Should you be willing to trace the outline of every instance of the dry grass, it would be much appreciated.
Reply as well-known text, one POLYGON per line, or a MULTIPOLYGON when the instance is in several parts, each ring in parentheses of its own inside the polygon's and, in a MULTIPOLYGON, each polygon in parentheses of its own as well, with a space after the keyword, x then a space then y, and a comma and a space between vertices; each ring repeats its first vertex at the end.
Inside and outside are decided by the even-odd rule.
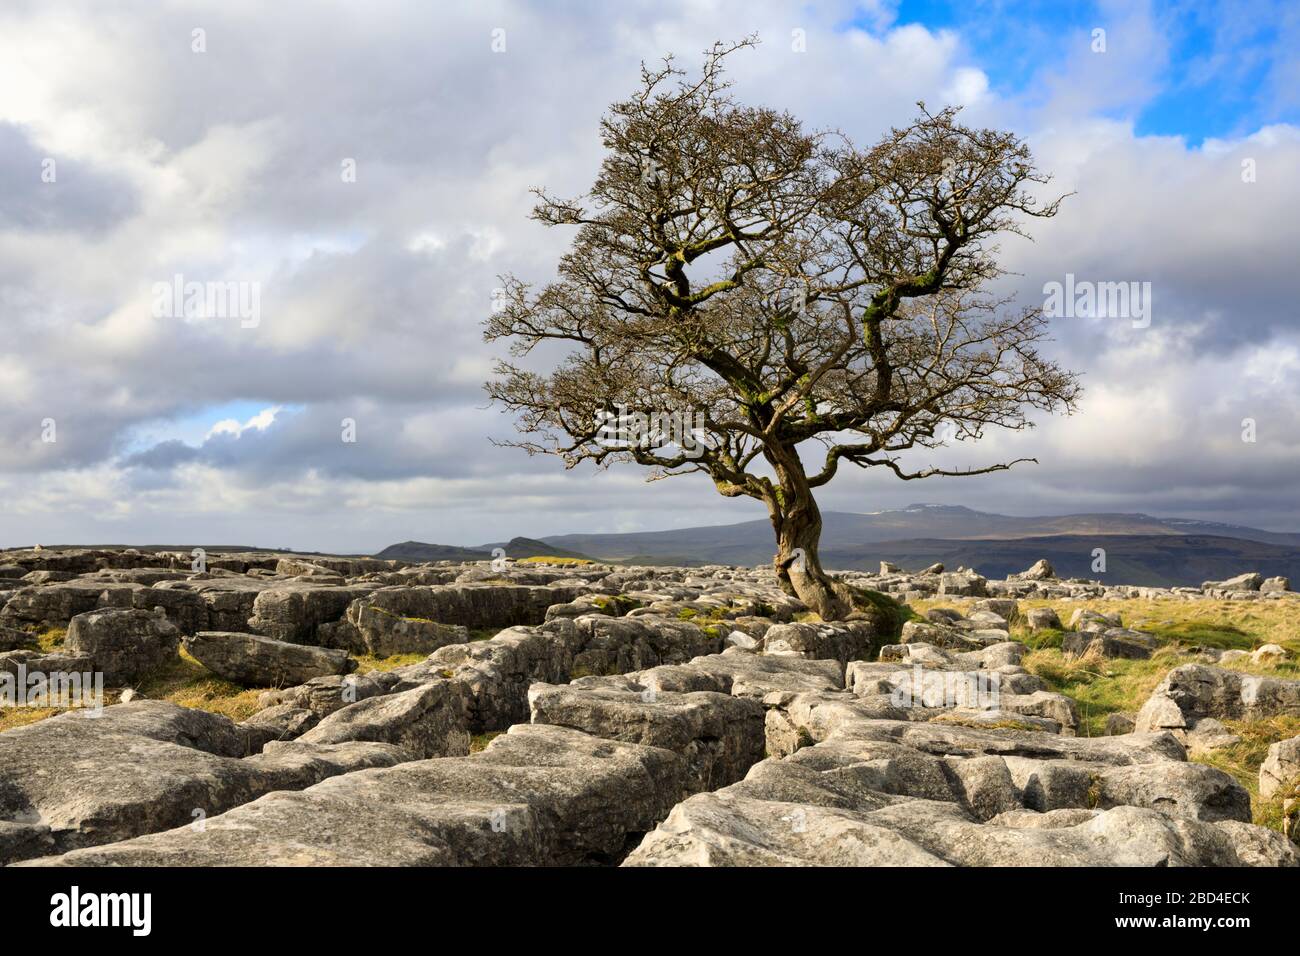
POLYGON ((37 637, 37 641, 41 649, 48 652, 58 651, 62 650, 66 637, 66 628, 50 628, 37 637))
POLYGON ((182 649, 177 659, 142 682, 137 689, 144 696, 151 699, 167 700, 182 706, 201 709, 226 716, 236 721, 244 720, 260 709, 257 698, 268 688, 246 688, 215 676, 201 664, 182 649))
POLYGON ((63 712, 61 708, 32 707, 23 706, 17 707, 7 707, 0 707, 0 732, 31 724, 63 712))
MULTIPOLYGON (((145 698, 174 702, 181 706, 201 709, 226 716, 239 722, 259 710, 258 697, 266 688, 246 688, 217 677, 182 649, 175 660, 144 680, 135 689, 145 698)), ((20 706, 0 708, 0 731, 31 724, 63 712, 70 708, 20 706)), ((58 649, 62 643, 63 631, 59 629, 41 635, 39 639, 42 647, 48 650, 58 649)), ((117 703, 124 688, 106 688, 103 702, 105 706, 117 703)))
POLYGON ((1215 767, 1232 775, 1249 791, 1252 801, 1253 821, 1260 825, 1280 830, 1283 818, 1282 807, 1285 791, 1279 791, 1271 800, 1263 801, 1259 795, 1259 769, 1272 743, 1300 735, 1300 715, 1285 715, 1250 721, 1225 720, 1224 724, 1242 739, 1240 743, 1193 758, 1199 762, 1215 767))
POLYGON ((397 668, 418 663, 426 659, 429 655, 422 653, 407 653, 381 658, 371 655, 362 655, 355 658, 358 663, 356 674, 365 674, 371 672, 384 672, 393 670, 397 668))
MULTIPOLYGON (((1021 614, 1033 607, 1052 607, 1064 623, 1077 607, 1120 615, 1124 625, 1154 634, 1162 644, 1149 660, 1110 660, 1091 655, 1069 659, 1059 651, 1059 631, 1031 635, 1020 620, 1011 626, 1010 636, 1034 647, 1021 662, 1027 670, 1043 678, 1053 690, 1073 698, 1080 708, 1080 735, 1103 736, 1108 715, 1118 712, 1135 713, 1170 670, 1182 664, 1205 661, 1190 649, 1194 647, 1251 650, 1267 643, 1279 644, 1292 654, 1288 661, 1275 665, 1257 665, 1246 659, 1218 666, 1265 676, 1300 679, 1300 602, 1293 600, 1259 602, 1250 601, 1158 599, 1150 600, 1020 601, 1021 614)), ((1258 772, 1271 743, 1300 735, 1300 714, 1249 721, 1223 721, 1242 742, 1192 759, 1228 772, 1251 793, 1254 821, 1262 826, 1281 827, 1281 794, 1266 803, 1258 796, 1258 772)), ((912 605, 919 611, 946 606, 962 610, 963 602, 935 598, 912 605)))
POLYGON ((572 566, 595 565, 595 561, 590 559, 558 556, 539 555, 516 560, 518 564, 551 564, 563 566, 572 566))
POLYGON ((1078 658, 1066 658, 1059 649, 1050 648, 1031 651, 1022 659, 1022 666, 1046 681, 1051 690, 1073 698, 1078 705, 1080 718, 1079 735, 1084 736, 1104 736, 1108 715, 1119 712, 1135 712, 1169 671, 1197 659, 1172 647, 1162 647, 1149 660, 1129 660, 1107 659, 1089 654, 1078 658))

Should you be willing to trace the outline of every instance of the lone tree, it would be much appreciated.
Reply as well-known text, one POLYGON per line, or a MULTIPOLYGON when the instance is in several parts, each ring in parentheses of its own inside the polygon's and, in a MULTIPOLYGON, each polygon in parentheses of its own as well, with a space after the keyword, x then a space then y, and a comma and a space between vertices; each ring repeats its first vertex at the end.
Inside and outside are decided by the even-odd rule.
POLYGON ((486 390, 516 418, 526 439, 506 444, 560 456, 567 463, 628 461, 654 468, 649 480, 703 471, 724 497, 749 496, 765 504, 776 536, 775 570, 783 586, 828 620, 853 611, 853 594, 825 574, 817 554, 822 520, 813 492, 832 480, 842 464, 885 467, 904 479, 1001 471, 1029 458, 961 471, 903 467, 898 453, 978 438, 988 426, 1029 428, 1028 409, 1071 410, 1079 390, 1074 376, 1036 352, 1047 328, 1038 310, 1013 310, 986 290, 1000 272, 991 238, 1020 231, 1025 217, 1055 215, 1059 200, 1039 204, 1027 190, 1049 179, 1034 169, 1027 147, 1011 133, 961 126, 955 109, 927 112, 863 151, 836 132, 806 132, 791 114, 736 104, 723 77, 724 57, 755 39, 708 50, 700 76, 690 79, 668 58, 660 69, 643 68, 640 89, 611 108, 600 124, 607 155, 587 196, 565 201, 538 189, 534 218, 550 226, 576 226, 576 238, 560 263, 558 280, 537 290, 508 275, 484 337, 511 340, 511 354, 533 367, 500 361, 486 390), (664 427, 675 412, 686 412, 689 432, 664 427))

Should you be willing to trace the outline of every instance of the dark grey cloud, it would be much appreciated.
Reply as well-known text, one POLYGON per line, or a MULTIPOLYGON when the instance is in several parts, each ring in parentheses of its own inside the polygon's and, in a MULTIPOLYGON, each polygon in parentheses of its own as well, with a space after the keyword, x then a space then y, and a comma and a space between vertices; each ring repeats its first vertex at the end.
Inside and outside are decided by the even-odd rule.
POLYGON ((0 231, 45 231, 76 230, 96 235, 122 222, 136 210, 138 200, 134 186, 127 178, 96 168, 94 164, 39 148, 21 125, 0 120, 0 231))

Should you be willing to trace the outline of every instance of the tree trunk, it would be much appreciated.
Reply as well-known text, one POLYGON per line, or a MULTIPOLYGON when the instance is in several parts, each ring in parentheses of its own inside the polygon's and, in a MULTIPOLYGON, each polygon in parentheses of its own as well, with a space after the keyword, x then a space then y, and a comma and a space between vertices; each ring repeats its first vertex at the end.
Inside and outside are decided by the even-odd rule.
POLYGON ((779 582, 785 591, 797 597, 825 620, 839 620, 852 609, 835 590, 833 582, 822 568, 818 551, 822 522, 821 515, 796 454, 790 449, 790 455, 770 455, 769 459, 775 467, 780 485, 780 499, 769 503, 769 510, 777 541, 777 551, 773 563, 779 582))

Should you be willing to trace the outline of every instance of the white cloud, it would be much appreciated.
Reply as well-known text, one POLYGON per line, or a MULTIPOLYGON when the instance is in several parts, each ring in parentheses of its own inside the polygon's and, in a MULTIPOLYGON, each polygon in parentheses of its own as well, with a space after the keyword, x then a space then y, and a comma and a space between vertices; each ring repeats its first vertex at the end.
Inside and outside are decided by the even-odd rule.
POLYGON ((221 435, 230 435, 237 439, 241 437, 246 430, 264 431, 273 424, 281 408, 277 406, 264 409, 241 424, 237 419, 224 419, 213 424, 206 436, 206 440, 221 435))
POLYGON ((501 271, 546 279, 567 237, 528 220, 533 185, 572 195, 588 185, 601 159, 596 124, 605 105, 634 86, 639 62, 674 50, 689 69, 713 40, 760 31, 765 43, 733 63, 737 98, 790 109, 812 126, 836 126, 865 144, 913 115, 915 101, 965 103, 967 120, 1018 129, 1070 197, 1055 220, 1031 224, 1036 241, 1006 240, 1007 287, 1031 304, 1047 279, 1151 280, 1157 310, 1150 330, 1093 320, 1057 323, 1061 360, 1086 374, 1080 414, 938 456, 972 463, 1036 454, 1040 466, 967 482, 901 483, 885 475, 845 473, 824 495, 824 507, 875 510, 929 497, 1012 511, 1106 508, 1211 514, 1245 508, 1300 523, 1293 487, 1300 419, 1300 368, 1292 290, 1300 202, 1300 130, 1282 123, 1192 147, 1176 137, 1137 137, 1133 117, 1157 89, 1167 52, 1159 21, 1144 8, 1107 7, 1108 52, 1091 54, 1083 32, 1065 58, 1044 64, 1024 93, 1008 100, 971 61, 962 35, 894 24, 893 5, 643 1, 594 8, 444 5, 433 22, 424 3, 394 3, 350 17, 303 16, 293 5, 230 3, 207 19, 209 53, 189 51, 190 13, 168 6, 122 14, 89 2, 54 13, 30 3, 0 13, 0 122, 18 123, 32 156, 56 155, 67 174, 55 188, 17 179, 0 202, 0 300, 11 330, 0 345, 0 546, 35 540, 220 540, 353 551, 412 536, 469 543, 570 530, 663 527, 761 516, 753 503, 720 500, 703 478, 644 484, 641 471, 575 472, 489 443, 512 434, 509 421, 485 406, 479 386, 499 352, 479 339, 501 271), (189 279, 259 281, 263 322, 155 320, 149 312, 149 286, 179 271, 189 279), (251 402, 259 414, 214 422, 202 443, 131 460, 140 427, 251 402), (41 229, 14 225, 4 213, 18 196, 58 211, 41 229), (1245 414, 1260 419, 1260 442, 1247 453, 1235 436, 1245 414), (339 443, 339 420, 358 419, 358 445, 339 443), (489 29, 508 27, 508 53, 490 53, 489 29), (37 440, 44 417, 60 422, 57 446, 37 440), (339 176, 343 158, 357 160, 356 183, 339 176), (807 52, 791 49, 791 29, 806 30, 807 52), (1242 159, 1255 159, 1256 182, 1241 181, 1242 159))

